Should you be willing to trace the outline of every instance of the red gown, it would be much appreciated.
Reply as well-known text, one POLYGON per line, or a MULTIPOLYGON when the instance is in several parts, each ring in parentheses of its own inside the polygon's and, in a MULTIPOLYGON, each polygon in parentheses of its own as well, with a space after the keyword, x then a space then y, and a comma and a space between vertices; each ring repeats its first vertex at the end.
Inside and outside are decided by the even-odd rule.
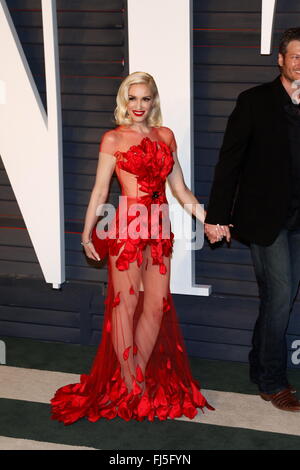
POLYGON ((115 160, 115 171, 122 188, 122 198, 108 233, 93 227, 92 238, 94 245, 101 258, 108 257, 108 285, 101 342, 89 373, 80 375, 80 382, 63 386, 57 390, 51 401, 51 418, 63 422, 66 426, 85 416, 92 423, 101 418, 114 419, 117 415, 127 421, 133 419, 141 421, 147 418, 151 421, 156 417, 162 420, 179 417, 183 415, 191 419, 205 407, 213 410, 201 393, 198 381, 193 378, 170 290, 170 262, 175 234, 170 231, 167 237, 162 229, 162 216, 150 217, 150 208, 165 207, 164 216, 171 228, 168 213, 168 204, 165 193, 166 178, 173 168, 174 160, 172 152, 176 152, 176 142, 172 131, 166 127, 152 128, 149 137, 142 138, 139 134, 121 126, 110 132, 112 137, 101 141, 99 153, 115 160), (146 213, 137 209, 133 204, 141 203, 147 208, 146 213), (120 228, 127 216, 127 229, 120 228))

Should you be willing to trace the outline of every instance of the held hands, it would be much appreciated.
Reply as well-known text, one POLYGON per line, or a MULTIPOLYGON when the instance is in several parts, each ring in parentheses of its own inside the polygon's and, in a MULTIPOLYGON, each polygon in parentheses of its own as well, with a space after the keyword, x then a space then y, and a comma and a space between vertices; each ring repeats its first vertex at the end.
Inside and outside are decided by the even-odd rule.
POLYGON ((228 243, 231 239, 231 235, 229 227, 233 227, 233 225, 232 224, 221 226, 223 225, 215 224, 208 224, 206 222, 204 226, 205 234, 209 240, 209 242, 213 244, 214 243, 221 241, 225 236, 226 239, 228 243))
MULTIPOLYGON (((212 224, 204 223, 204 228, 205 234, 209 240, 211 244, 221 241, 225 237, 227 242, 230 242, 231 238, 231 235, 229 227, 233 227, 232 224, 222 226, 218 224, 212 224)), ((98 261, 102 260, 101 259, 94 246, 91 240, 84 242, 83 239, 81 243, 88 258, 98 261)), ((205 214, 206 216, 206 211, 205 214)))

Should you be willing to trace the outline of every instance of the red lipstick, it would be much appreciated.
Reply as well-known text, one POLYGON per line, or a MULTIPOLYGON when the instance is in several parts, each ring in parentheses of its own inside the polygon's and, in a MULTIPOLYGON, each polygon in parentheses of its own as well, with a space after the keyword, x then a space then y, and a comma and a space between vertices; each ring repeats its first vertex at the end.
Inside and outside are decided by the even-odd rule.
POLYGON ((144 111, 136 111, 134 110, 132 111, 135 116, 139 116, 137 117, 144 116, 142 115, 146 112, 144 111))

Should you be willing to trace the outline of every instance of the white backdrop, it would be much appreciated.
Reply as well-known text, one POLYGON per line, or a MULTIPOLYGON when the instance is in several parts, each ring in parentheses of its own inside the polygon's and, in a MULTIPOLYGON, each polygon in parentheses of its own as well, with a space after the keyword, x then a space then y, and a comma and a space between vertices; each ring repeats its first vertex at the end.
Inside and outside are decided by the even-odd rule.
POLYGON ((277 1, 275 0, 262 0, 261 28, 261 55, 269 55, 271 52, 272 43, 273 35, 273 29, 275 13, 277 1))
POLYGON ((62 137, 61 126, 61 113, 56 13, 56 0, 42 0, 44 44, 47 92, 47 116, 41 100, 5 1, 1 0, 0 7, 0 116, 0 153, 9 179, 46 281, 53 284, 55 288, 65 281, 64 209, 63 198, 62 137))
MULTIPOLYGON (((173 130, 177 141, 179 159, 187 186, 192 190, 193 148, 193 105, 192 46, 192 2, 188 0, 132 0, 128 0, 129 62, 130 73, 137 71, 144 71, 150 73, 156 81, 160 94, 163 119, 163 124, 173 130)), ((209 295, 212 286, 195 285, 193 280, 194 272, 192 257, 192 253, 186 246, 186 240, 182 238, 176 238, 174 247, 171 272, 171 292, 180 294, 209 295)), ((168 187, 167 197, 170 204, 179 204, 173 197, 168 187)), ((172 228, 176 237, 176 219, 171 217, 172 228)), ((180 210, 190 217, 180 206, 180 210)), ((190 223, 190 232, 193 225, 190 223)))

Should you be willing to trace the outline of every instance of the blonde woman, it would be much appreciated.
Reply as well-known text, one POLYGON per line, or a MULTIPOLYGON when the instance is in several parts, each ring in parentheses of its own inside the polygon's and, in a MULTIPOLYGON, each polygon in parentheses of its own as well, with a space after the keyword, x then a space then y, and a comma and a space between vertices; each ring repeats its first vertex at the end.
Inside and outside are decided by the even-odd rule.
POLYGON ((191 419, 204 407, 212 408, 201 393, 199 383, 192 376, 170 289, 170 266, 174 235, 171 231, 165 188, 166 180, 180 204, 193 204, 193 213, 200 221, 204 222, 204 211, 191 191, 186 187, 176 153, 176 141, 173 133, 168 127, 163 127, 158 90, 152 76, 143 72, 135 72, 126 77, 119 88, 115 113, 116 128, 105 133, 100 142, 99 161, 95 183, 87 210, 82 240, 86 256, 96 261, 108 257, 108 285, 101 341, 89 375, 82 374, 80 383, 67 385, 59 389, 51 400, 52 418, 70 424, 83 417, 93 422, 101 418, 113 419, 116 415, 126 420, 160 419, 175 418, 184 415, 191 419), (115 170, 122 189, 121 201, 108 231, 97 228, 97 211, 107 200, 110 182, 115 170))

